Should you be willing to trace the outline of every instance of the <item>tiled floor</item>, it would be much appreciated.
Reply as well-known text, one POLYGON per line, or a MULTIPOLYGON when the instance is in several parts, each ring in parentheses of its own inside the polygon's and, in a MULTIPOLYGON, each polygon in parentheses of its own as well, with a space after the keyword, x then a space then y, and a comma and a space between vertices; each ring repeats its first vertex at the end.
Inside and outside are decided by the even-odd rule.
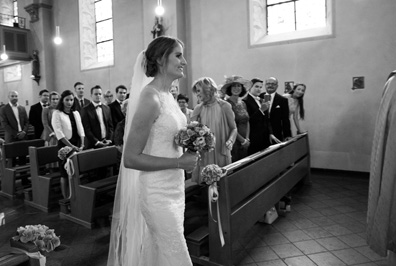
POLYGON ((280 216, 272 225, 257 223, 235 249, 241 251, 241 260, 238 265, 248 266, 309 266, 313 265, 324 266, 335 266, 354 265, 364 266, 387 265, 386 260, 379 256, 368 247, 365 239, 366 221, 366 212, 368 196, 368 174, 344 173, 329 171, 313 171, 311 186, 306 186, 293 193, 292 202, 292 211, 284 217, 280 216))
MULTIPOLYGON (((239 259, 239 266, 309 266, 313 265, 324 266, 358 265, 365 266, 386 265, 385 259, 380 257, 367 246, 365 238, 365 227, 368 189, 368 175, 314 170, 312 177, 312 185, 304 187, 293 193, 292 202, 292 211, 284 217, 280 217, 271 225, 258 223, 234 247, 239 259)), ((6 216, 6 224, 0 227, 0 252, 6 252, 9 245, 8 241, 15 233, 16 228, 21 225, 42 223, 54 229, 56 234, 61 236, 62 246, 47 257, 47 266, 101 266, 106 265, 109 237, 109 222, 105 219, 99 221, 96 229, 90 230, 68 221, 59 219, 57 212, 47 214, 24 205, 22 200, 18 199, 13 201, 0 197, 0 213, 4 212, 6 216)))

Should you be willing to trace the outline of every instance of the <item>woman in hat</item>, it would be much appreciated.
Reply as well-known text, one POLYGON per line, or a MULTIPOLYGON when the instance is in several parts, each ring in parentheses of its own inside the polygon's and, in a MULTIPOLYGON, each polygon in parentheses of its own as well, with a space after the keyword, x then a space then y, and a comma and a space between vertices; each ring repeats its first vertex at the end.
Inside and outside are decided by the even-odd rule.
POLYGON ((202 168, 210 164, 216 164, 221 167, 231 163, 231 151, 236 140, 237 132, 234 113, 230 104, 227 102, 217 97, 217 86, 213 79, 206 77, 202 77, 193 84, 192 90, 197 96, 200 103, 195 107, 190 121, 197 121, 208 126, 215 136, 216 142, 214 151, 201 154, 201 159, 192 174, 192 180, 198 183, 201 183, 201 177, 200 173, 202 168))
POLYGON ((246 80, 239 76, 232 76, 226 78, 225 82, 221 89, 223 93, 229 96, 227 100, 231 105, 235 116, 235 120, 237 129, 237 136, 231 152, 232 158, 232 162, 240 160, 248 155, 248 148, 250 144, 250 140, 249 137, 250 133, 249 116, 245 102, 241 100, 247 95, 247 87, 249 87, 250 81, 246 80))

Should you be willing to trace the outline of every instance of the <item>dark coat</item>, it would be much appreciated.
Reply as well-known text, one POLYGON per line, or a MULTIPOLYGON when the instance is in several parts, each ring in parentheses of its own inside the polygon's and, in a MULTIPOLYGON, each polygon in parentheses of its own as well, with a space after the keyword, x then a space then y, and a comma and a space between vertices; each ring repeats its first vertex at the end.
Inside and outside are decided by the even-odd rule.
POLYGON ((124 119, 125 119, 125 115, 123 114, 121 110, 121 106, 119 102, 116 100, 114 101, 108 105, 110 107, 113 124, 113 128, 116 128, 117 124, 124 119))
POLYGON ((250 155, 259 151, 263 150, 269 146, 270 146, 270 141, 271 127, 270 125, 268 111, 263 112, 260 110, 258 105, 254 98, 249 94, 244 100, 246 104, 247 110, 249 114, 250 132, 250 145, 248 149, 248 154, 250 155))
MULTIPOLYGON (((281 141, 284 141, 287 137, 291 137, 291 131, 289 113, 289 107, 287 98, 282 96, 277 93, 273 93, 274 97, 270 112, 269 111, 271 125, 273 134, 281 141)), ((264 95, 263 93, 260 97, 264 95)))
MULTIPOLYGON (((95 107, 92 102, 83 108, 82 112, 82 120, 87 141, 87 148, 94 148, 96 143, 102 140, 101 133, 100 123, 96 111, 95 107)), ((103 119, 106 129, 106 140, 112 140, 113 136, 113 131, 114 131, 110 108, 107 106, 102 104, 103 119)))
MULTIPOLYGON (((17 138, 18 130, 18 126, 17 121, 11 106, 9 105, 11 104, 7 104, 1 108, 0 111, 1 124, 4 128, 5 132, 5 140, 7 143, 14 142, 19 140, 21 140, 17 138)), ((27 135, 29 123, 28 116, 25 107, 18 105, 19 118, 20 124, 22 131, 26 132, 25 140, 27 137, 27 135)))
POLYGON ((84 107, 83 105, 82 107, 77 97, 74 98, 73 109, 77 111, 81 114, 81 110, 90 103, 90 100, 89 100, 85 98, 83 98, 84 103, 84 107))
POLYGON ((31 106, 29 113, 29 121, 30 123, 34 128, 35 139, 40 139, 44 128, 43 126, 42 119, 42 112, 43 108, 40 102, 37 103, 31 106))

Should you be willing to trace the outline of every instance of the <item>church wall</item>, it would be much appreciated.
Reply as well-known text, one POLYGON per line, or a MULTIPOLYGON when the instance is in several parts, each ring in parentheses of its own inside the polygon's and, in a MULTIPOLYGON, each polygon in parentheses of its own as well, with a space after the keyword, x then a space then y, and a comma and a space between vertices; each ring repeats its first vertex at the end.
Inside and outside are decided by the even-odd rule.
POLYGON ((279 80, 278 92, 282 93, 285 81, 303 82, 307 85, 305 100, 306 119, 301 125, 309 132, 312 160, 312 167, 330 169, 357 171, 369 171, 370 155, 376 116, 380 101, 383 86, 389 73, 396 68, 394 48, 396 44, 396 18, 394 14, 396 10, 396 2, 392 0, 371 1, 367 0, 335 1, 335 38, 268 46, 248 47, 248 1, 230 0, 211 1, 207 0, 195 1, 189 0, 191 27, 189 28, 192 46, 190 51, 192 64, 192 80, 205 76, 210 76, 218 83, 223 83, 224 75, 241 75, 246 78, 276 76, 279 80), (352 90, 352 77, 365 76, 365 90, 352 90))

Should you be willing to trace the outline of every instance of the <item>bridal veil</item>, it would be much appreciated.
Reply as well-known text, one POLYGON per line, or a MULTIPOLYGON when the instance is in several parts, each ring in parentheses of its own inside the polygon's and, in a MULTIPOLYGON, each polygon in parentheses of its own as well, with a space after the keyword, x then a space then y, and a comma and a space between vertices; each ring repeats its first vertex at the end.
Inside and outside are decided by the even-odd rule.
MULTIPOLYGON (((126 168, 123 163, 126 146, 124 145, 118 180, 117 185, 112 220, 110 240, 109 254, 107 266, 135 265, 139 265, 143 236, 147 230, 140 208, 139 201, 139 179, 140 171, 132 169, 126 168)), ((145 74, 146 66, 144 50, 138 56, 135 63, 130 94, 128 100, 128 108, 126 116, 124 139, 125 144, 130 131, 131 125, 142 90, 153 78, 147 78, 145 74)))

